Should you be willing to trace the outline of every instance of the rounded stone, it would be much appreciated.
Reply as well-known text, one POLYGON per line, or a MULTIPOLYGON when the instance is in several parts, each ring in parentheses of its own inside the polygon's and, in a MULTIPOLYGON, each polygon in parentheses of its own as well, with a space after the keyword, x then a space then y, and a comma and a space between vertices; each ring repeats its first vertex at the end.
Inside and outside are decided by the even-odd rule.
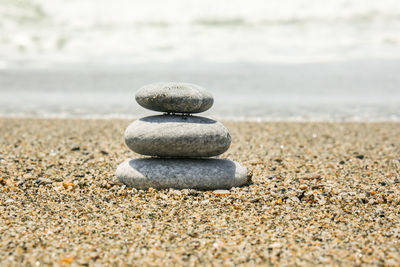
POLYGON ((125 132, 125 142, 130 149, 135 152, 143 155, 165 157, 210 157, 220 155, 230 148, 231 138, 227 129, 220 123, 214 120, 202 117, 194 116, 159 115, 157 116, 151 116, 142 118, 135 121, 129 125, 125 132))
POLYGON ((137 92, 135 97, 138 104, 147 109, 157 111, 172 113, 186 113, 186 114, 203 112, 209 109, 213 104, 213 98, 212 94, 203 88, 195 84, 185 83, 170 82, 168 83, 156 83, 144 86, 137 92))
POLYGON ((118 179, 127 186, 142 189, 154 188, 159 189, 173 188, 178 189, 194 189, 205 190, 228 189, 235 187, 241 186, 249 182, 247 174, 247 168, 236 162, 224 159, 181 159, 144 158, 140 159, 129 159, 118 166, 116 173, 118 179))

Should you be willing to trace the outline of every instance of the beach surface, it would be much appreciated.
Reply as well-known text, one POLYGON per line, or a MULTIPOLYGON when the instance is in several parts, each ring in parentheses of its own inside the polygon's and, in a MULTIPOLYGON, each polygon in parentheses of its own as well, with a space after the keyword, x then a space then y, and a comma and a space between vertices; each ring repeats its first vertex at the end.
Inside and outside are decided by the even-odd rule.
POLYGON ((251 185, 222 192, 187 190, 138 190, 126 187, 116 180, 115 171, 118 164, 130 157, 141 157, 129 150, 124 143, 123 134, 130 120, 32 119, 0 118, 0 262, 2 266, 31 265, 79 266, 140 265, 145 266, 186 265, 294 265, 400 265, 400 123, 305 123, 283 122, 223 122, 230 131, 232 138, 231 148, 221 157, 240 162, 247 167, 253 181, 251 185))

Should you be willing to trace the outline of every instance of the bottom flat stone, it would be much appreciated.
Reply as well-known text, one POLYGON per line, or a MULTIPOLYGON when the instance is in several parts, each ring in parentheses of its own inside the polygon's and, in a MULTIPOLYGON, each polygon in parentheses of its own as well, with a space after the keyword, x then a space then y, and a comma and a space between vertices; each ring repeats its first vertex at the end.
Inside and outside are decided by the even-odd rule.
POLYGON ((151 187, 158 189, 172 188, 179 189, 198 189, 203 190, 226 189, 243 185, 249 182, 247 176, 247 168, 236 162, 224 159, 174 159, 152 158, 133 159, 129 159, 120 164, 117 169, 116 175, 119 180, 127 186, 139 189, 147 189, 151 187))

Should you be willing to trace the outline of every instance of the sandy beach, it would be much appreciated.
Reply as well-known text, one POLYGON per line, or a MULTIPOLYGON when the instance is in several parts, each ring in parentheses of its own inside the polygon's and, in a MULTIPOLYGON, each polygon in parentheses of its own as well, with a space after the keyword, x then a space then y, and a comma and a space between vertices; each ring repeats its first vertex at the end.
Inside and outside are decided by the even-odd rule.
POLYGON ((126 187, 117 181, 114 175, 117 165, 129 157, 139 157, 124 145, 123 133, 130 120, 85 120, 0 118, 0 266, 93 266, 132 265, 154 266, 177 265, 181 266, 258 265, 365 265, 400 266, 400 123, 359 123, 223 122, 232 135, 232 146, 222 157, 240 162, 247 167, 252 176, 253 184, 240 188, 234 188, 223 194, 210 191, 180 190, 138 190, 126 187))

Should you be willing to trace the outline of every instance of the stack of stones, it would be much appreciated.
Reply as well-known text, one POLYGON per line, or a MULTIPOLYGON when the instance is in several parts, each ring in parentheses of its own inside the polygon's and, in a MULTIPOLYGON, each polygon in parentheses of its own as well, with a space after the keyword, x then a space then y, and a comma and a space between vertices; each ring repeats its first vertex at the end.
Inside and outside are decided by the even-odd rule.
POLYGON ((136 93, 136 100, 139 105, 150 110, 164 112, 163 115, 150 116, 139 119, 130 124, 125 132, 125 142, 132 151, 149 157, 137 159, 128 159, 117 167, 116 175, 119 180, 128 186, 139 189, 158 188, 156 189, 170 188, 183 189, 187 188, 208 190, 223 189, 240 186, 247 183, 247 169, 238 163, 225 159, 210 158, 222 154, 229 148, 231 141, 230 133, 220 122, 204 117, 194 116, 190 114, 203 112, 209 109, 213 104, 213 97, 208 91, 197 85, 185 83, 155 83, 143 87, 136 93))

